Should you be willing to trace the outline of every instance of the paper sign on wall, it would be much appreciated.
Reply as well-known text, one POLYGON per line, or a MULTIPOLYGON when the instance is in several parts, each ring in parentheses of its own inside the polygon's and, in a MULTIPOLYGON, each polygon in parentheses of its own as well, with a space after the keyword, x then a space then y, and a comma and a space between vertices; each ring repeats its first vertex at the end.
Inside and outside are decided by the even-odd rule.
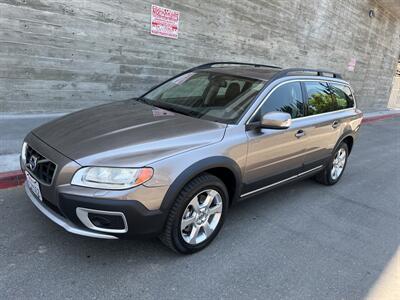
POLYGON ((355 59, 357 58, 352 58, 349 62, 347 67, 348 71, 354 72, 357 60, 355 59))
POLYGON ((154 35, 161 36, 169 38, 177 39, 178 37, 180 12, 166 8, 155 5, 151 5, 151 34, 154 35))

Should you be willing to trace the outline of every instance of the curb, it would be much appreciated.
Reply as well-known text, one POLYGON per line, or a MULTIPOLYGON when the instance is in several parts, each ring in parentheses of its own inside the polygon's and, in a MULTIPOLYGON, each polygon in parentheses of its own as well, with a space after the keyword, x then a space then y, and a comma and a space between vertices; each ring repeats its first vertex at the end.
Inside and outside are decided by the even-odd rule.
MULTIPOLYGON (((16 187, 23 184, 25 181, 25 174, 21 171, 9 171, 11 172, 0 173, 0 190, 9 188, 16 187)), ((362 124, 367 124, 382 120, 398 117, 400 117, 400 113, 393 113, 391 114, 382 115, 378 116, 366 117, 362 120, 362 124)))
POLYGON ((394 113, 382 115, 368 117, 364 117, 362 121, 362 124, 366 124, 371 123, 377 121, 393 118, 398 117, 400 117, 400 112, 396 112, 398 113, 394 113))
POLYGON ((23 171, 12 171, 10 172, 0 173, 0 189, 5 189, 18 186, 23 184, 25 181, 25 175, 21 172, 23 171))

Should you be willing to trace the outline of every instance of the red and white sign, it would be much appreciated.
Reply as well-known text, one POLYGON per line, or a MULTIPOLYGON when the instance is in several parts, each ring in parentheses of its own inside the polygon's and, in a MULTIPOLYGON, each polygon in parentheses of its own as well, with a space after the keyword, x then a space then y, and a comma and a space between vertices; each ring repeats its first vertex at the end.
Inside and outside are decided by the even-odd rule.
POLYGON ((180 12, 166 8, 155 5, 151 5, 151 34, 154 35, 161 36, 169 38, 177 39, 178 37, 180 12))
POLYGON ((353 72, 355 71, 356 64, 357 62, 356 58, 352 58, 349 62, 347 67, 348 71, 353 72))

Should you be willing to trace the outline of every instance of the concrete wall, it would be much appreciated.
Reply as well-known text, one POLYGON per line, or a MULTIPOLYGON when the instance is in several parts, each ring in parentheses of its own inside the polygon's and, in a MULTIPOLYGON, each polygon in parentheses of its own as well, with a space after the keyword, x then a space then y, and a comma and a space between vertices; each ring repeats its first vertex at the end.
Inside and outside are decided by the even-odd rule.
POLYGON ((400 63, 398 63, 397 68, 396 75, 393 80, 392 88, 389 100, 388 107, 391 108, 396 109, 400 109, 400 63))
POLYGON ((68 111, 110 101, 137 96, 153 85, 186 68, 209 61, 226 60, 265 63, 291 67, 319 67, 341 72, 355 86, 360 107, 367 110, 386 107, 399 52, 400 21, 373 0, 201 0, 150 1, 134 0, 0 0, 0 112, 68 111), (152 3, 181 11, 180 35, 178 41, 149 35, 150 7, 152 3), (347 64, 353 58, 358 59, 354 74, 346 71, 347 64), (374 8, 376 17, 371 19, 367 12, 374 8))

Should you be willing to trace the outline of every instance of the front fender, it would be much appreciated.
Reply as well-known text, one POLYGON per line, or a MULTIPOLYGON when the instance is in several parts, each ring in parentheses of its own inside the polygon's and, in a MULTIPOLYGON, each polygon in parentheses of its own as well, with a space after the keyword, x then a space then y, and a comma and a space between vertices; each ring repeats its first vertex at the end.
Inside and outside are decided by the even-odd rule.
POLYGON ((235 185, 233 200, 237 199, 239 197, 241 189, 242 176, 240 168, 236 162, 232 159, 227 157, 221 156, 208 157, 210 158, 203 159, 191 165, 184 170, 172 183, 167 191, 165 196, 161 205, 161 210, 164 211, 169 211, 169 210, 177 197, 179 193, 182 189, 187 183, 198 175, 211 169, 216 168, 226 168, 230 170, 234 175, 236 184, 235 185))

